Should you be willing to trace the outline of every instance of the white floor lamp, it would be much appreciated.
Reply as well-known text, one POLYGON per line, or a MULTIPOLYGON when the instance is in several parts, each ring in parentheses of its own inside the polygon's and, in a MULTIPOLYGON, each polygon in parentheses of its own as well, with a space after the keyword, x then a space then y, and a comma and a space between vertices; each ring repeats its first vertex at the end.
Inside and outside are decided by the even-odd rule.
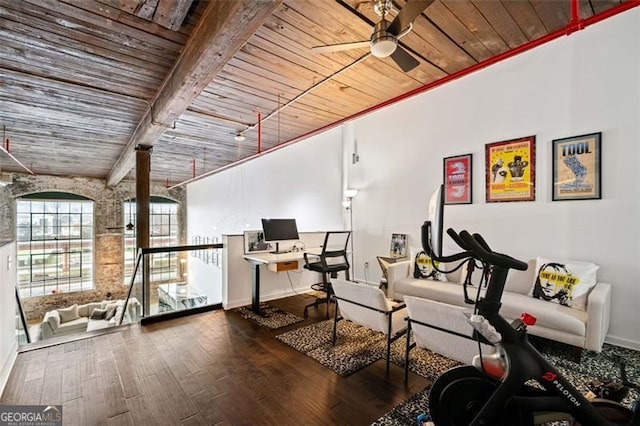
POLYGON ((344 194, 347 200, 345 203, 345 207, 349 210, 349 229, 351 232, 351 263, 355 268, 354 255, 354 243, 353 220, 353 211, 352 202, 353 198, 357 195, 358 191, 357 189, 345 189, 344 194))

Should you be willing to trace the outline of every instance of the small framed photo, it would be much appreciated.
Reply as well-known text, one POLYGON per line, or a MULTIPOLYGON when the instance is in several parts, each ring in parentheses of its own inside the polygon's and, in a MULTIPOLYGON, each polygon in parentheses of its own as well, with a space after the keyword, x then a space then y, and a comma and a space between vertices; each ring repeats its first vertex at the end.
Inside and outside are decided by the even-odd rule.
POLYGON ((467 154, 463 155, 444 158, 443 163, 443 180, 445 193, 444 194, 444 203, 449 205, 452 204, 472 204, 472 154, 467 154))
POLYGON ((601 132, 554 140, 552 142, 553 161, 552 196, 553 201, 574 200, 601 199, 601 132))
POLYGON ((255 230, 253 231, 244 231, 244 244, 245 254, 269 252, 269 251, 273 250, 271 244, 264 241, 264 234, 262 230, 255 230))
POLYGON ((486 144, 485 149, 486 202, 535 201, 535 135, 517 139, 486 144))
POLYGON ((390 256, 393 258, 402 258, 406 257, 407 243, 407 234, 392 233, 390 249, 390 256))

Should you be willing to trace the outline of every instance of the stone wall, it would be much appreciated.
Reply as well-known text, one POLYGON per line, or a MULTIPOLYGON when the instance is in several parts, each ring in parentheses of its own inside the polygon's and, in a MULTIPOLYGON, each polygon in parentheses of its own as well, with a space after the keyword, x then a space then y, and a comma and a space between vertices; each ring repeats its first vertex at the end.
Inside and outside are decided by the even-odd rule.
MULTIPOLYGON (((123 212, 123 203, 131 197, 136 186, 126 182, 122 182, 114 188, 108 187, 105 180, 101 179, 79 177, 37 176, 13 173, 13 184, 0 188, 0 240, 14 240, 16 231, 16 199, 25 195, 42 192, 64 192, 84 196, 94 201, 94 290, 64 293, 23 299, 23 304, 29 320, 35 320, 43 317, 46 311, 59 307, 69 306, 75 303, 82 304, 87 302, 105 300, 107 292, 111 292, 114 298, 120 298, 126 295, 129 286, 123 284, 124 223, 123 212)), ((186 191, 183 187, 170 190, 159 184, 151 184, 151 195, 165 197, 180 203, 179 212, 179 244, 186 244, 186 191)))

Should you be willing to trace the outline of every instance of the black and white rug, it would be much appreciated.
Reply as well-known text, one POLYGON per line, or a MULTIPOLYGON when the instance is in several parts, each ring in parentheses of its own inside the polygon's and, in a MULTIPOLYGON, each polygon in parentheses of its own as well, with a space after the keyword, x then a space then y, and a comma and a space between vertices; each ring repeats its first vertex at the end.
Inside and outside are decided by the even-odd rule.
MULTIPOLYGON (((605 344, 602 352, 598 354, 590 351, 583 351, 582 357, 579 363, 573 361, 570 347, 558 343, 533 337, 532 341, 548 360, 560 370, 563 375, 581 391, 587 392, 586 384, 594 380, 621 382, 620 369, 615 356, 620 355, 625 362, 628 377, 632 381, 636 382, 640 381, 640 351, 623 348, 605 344)), ((376 426, 391 425, 416 425, 417 416, 428 412, 429 386, 414 395, 372 424, 376 426)), ((424 377, 432 379, 446 370, 446 358, 423 349, 415 349, 411 352, 410 365, 410 370, 424 377)), ((632 390, 622 402, 624 406, 631 407, 633 403, 640 395, 632 390)), ((392 354, 392 362, 398 363, 399 349, 395 344, 392 354)), ((453 367, 459 363, 448 359, 453 367)), ((564 425, 560 421, 552 425, 564 425)))
POLYGON ((242 317, 251 321, 260 326, 272 329, 276 329, 288 326, 300 322, 304 321, 304 319, 295 315, 285 312, 274 306, 272 306, 266 303, 260 303, 260 313, 259 315, 253 312, 250 306, 247 306, 233 309, 232 311, 237 313, 242 317))
POLYGON ((333 320, 327 320, 278 335, 277 338, 300 352, 312 358, 341 376, 347 376, 363 368, 384 357, 385 351, 385 338, 383 334, 347 321, 339 321, 338 326, 336 346, 332 345, 333 320))
MULTIPOLYGON (((347 376, 385 357, 386 345, 386 339, 385 335, 349 321, 339 321, 338 326, 336 346, 332 345, 333 320, 327 320, 281 334, 276 337, 300 352, 316 360, 326 367, 343 376, 347 376)), ((424 377, 430 378, 434 380, 441 374, 459 363, 436 353, 424 350, 415 350, 410 353, 409 370, 424 377)), ((404 336, 392 344, 391 362, 404 367, 406 341, 404 336)))

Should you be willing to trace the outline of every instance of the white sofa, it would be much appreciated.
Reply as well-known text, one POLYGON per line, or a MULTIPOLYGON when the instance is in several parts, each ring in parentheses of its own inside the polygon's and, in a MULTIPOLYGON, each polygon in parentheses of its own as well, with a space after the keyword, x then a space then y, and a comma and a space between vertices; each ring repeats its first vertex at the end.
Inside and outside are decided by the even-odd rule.
MULTIPOLYGON (((534 281, 537 260, 530 261, 527 271, 510 270, 502 299, 501 315, 510 321, 519 317, 525 311, 538 318, 536 324, 528 327, 529 334, 565 343, 580 348, 600 352, 609 327, 610 309, 611 285, 606 283, 597 283, 588 295, 587 310, 583 311, 533 298, 528 293, 534 281)), ((418 279, 409 276, 412 260, 390 264, 388 271, 388 297, 397 300, 403 300, 405 296, 415 296, 451 305, 473 307, 464 303, 463 286, 460 282, 461 270, 447 275, 447 282, 418 279)), ((477 290, 476 286, 468 286, 469 297, 473 299, 477 290)), ((474 284, 479 281, 474 279, 474 284)))
MULTIPOLYGON (((44 339, 77 333, 96 330, 116 325, 122 314, 124 307, 124 300, 118 300, 114 301, 106 301, 83 304, 84 305, 74 305, 68 308, 61 309, 57 309, 46 312, 41 325, 42 339, 44 339), (97 309, 108 310, 112 309, 114 314, 110 319, 91 319, 92 313, 97 309)), ((127 310, 125 316, 126 322, 137 322, 140 317, 140 302, 135 298, 131 298, 127 304, 127 310)))

